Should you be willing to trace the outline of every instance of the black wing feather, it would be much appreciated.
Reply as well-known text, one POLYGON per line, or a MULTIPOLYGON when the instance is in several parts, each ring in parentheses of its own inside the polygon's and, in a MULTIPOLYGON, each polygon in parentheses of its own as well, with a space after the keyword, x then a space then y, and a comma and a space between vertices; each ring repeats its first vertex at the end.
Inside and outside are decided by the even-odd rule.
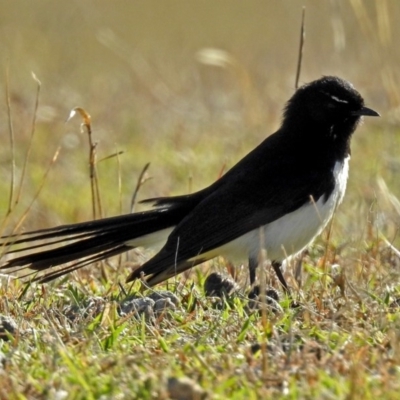
POLYGON ((272 136, 252 152, 251 165, 241 166, 239 171, 235 170, 242 162, 250 164, 247 156, 221 179, 219 187, 207 197, 190 213, 186 216, 170 235, 166 244, 155 256, 130 275, 128 281, 138 278, 142 273, 153 276, 149 281, 150 285, 175 274, 177 269, 181 272, 191 266, 188 260, 217 248, 259 227, 274 221, 306 204, 313 198, 315 202, 323 195, 329 195, 335 184, 333 176, 327 180, 327 172, 333 168, 334 163, 331 158, 321 158, 320 169, 315 169, 313 159, 306 157, 308 150, 293 146, 294 152, 284 152, 270 160, 264 158, 272 141, 272 136), (248 177, 243 171, 253 171, 248 177), (157 278, 158 273, 162 275, 162 279, 157 278), (299 166, 295 170, 292 165, 299 166), (292 159, 297 158, 298 163, 292 159))

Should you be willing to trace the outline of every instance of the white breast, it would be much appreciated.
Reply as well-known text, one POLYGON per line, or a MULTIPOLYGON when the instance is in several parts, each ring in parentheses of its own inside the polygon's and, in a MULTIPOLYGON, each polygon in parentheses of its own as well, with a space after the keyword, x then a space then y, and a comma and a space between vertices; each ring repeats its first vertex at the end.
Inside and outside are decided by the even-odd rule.
MULTIPOLYGON (((329 198, 325 202, 324 195, 316 202, 312 202, 308 203, 299 209, 263 227, 264 249, 266 250, 268 259, 278 261, 285 259, 287 255, 293 255, 301 251, 310 244, 317 235, 321 233, 331 218, 337 206, 342 200, 345 192, 348 174, 348 157, 342 163, 336 162, 333 172, 335 179, 335 187, 329 198)), ((251 231, 218 249, 218 253, 226 255, 229 257, 241 258, 249 256, 258 257, 260 238, 260 232, 258 228, 257 230, 251 231)))

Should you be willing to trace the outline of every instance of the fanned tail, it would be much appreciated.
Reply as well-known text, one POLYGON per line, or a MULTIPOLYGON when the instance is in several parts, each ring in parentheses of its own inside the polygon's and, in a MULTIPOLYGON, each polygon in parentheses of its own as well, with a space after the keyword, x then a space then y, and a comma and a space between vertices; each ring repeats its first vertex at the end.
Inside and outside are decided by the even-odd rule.
POLYGON ((187 214, 187 209, 183 207, 165 207, 158 209, 142 212, 75 224, 58 226, 53 228, 28 232, 15 235, 0 237, 0 245, 4 261, 0 267, 0 271, 7 273, 23 272, 22 277, 30 277, 35 281, 46 282, 85 266, 140 246, 143 237, 145 245, 149 245, 149 236, 175 226, 187 214))

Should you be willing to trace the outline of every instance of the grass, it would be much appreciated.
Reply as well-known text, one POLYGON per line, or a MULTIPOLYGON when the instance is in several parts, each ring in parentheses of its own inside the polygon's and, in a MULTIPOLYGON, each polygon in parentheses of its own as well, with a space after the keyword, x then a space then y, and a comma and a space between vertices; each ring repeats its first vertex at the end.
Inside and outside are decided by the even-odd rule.
MULTIPOLYGON (((278 310, 268 309, 265 317, 247 308, 245 267, 235 269, 240 292, 224 303, 204 295, 203 282, 211 271, 227 272, 227 261, 218 259, 168 284, 181 303, 155 315, 132 313, 120 316, 118 307, 139 288, 120 286, 128 273, 106 265, 107 282, 96 265, 47 285, 29 285, 0 276, 0 314, 14 318, 17 330, 0 340, 0 399, 184 398, 241 399, 273 398, 292 399, 398 399, 400 355, 399 341, 399 258, 383 239, 383 235, 398 249, 398 211, 394 205, 399 197, 399 50, 395 38, 399 36, 400 5, 388 2, 323 2, 305 1, 306 38, 300 83, 333 73, 354 82, 371 107, 382 113, 380 120, 366 121, 353 138, 350 177, 346 198, 335 217, 330 237, 325 231, 304 257, 301 281, 288 277, 301 307, 293 308, 281 292, 278 310), (383 177, 387 188, 377 185, 377 177, 383 177)), ((195 191, 212 182, 278 126, 281 108, 294 89, 302 2, 233 1, 229 4, 172 2, 123 3, 111 7, 109 2, 56 3, 42 0, 28 7, 21 1, 4 2, 2 32, 4 47, 0 60, 4 78, 0 80, 3 97, 0 120, 3 143, 0 149, 0 209, 4 217, 3 234, 11 231, 26 212, 23 229, 37 229, 91 219, 93 212, 89 172, 87 135, 80 133, 80 118, 65 122, 72 108, 83 107, 91 116, 92 139, 96 143, 97 169, 103 213, 108 216, 129 212, 131 199, 142 168, 150 162, 137 199, 195 191), (198 63, 199 49, 217 48, 225 51, 222 66, 198 63), (12 161, 16 164, 11 210, 9 216, 12 161), (30 153, 21 190, 19 185, 29 146, 30 153), (10 149, 10 123, 14 134, 14 158, 10 149), (41 82, 39 97, 31 70, 41 82), (61 145, 57 161, 51 161, 61 145), (107 158, 121 150, 125 153, 107 158)), ((148 253, 130 255, 130 262, 142 261, 148 253)), ((274 275, 267 270, 269 283, 279 289, 274 275)))

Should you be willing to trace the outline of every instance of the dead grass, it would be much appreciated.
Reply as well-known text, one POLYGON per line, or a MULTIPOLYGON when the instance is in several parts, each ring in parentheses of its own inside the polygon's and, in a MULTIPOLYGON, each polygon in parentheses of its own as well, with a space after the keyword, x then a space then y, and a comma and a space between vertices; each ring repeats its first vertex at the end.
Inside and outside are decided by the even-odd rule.
MULTIPOLYGON (((119 316, 117 308, 126 296, 117 285, 127 275, 106 267, 110 282, 103 281, 99 268, 93 267, 52 284, 25 286, 17 280, 0 277, 0 313, 14 318, 18 330, 0 340, 0 398, 38 398, 69 399, 167 398, 172 392, 176 398, 251 399, 263 398, 308 399, 397 399, 399 390, 399 258, 396 254, 399 213, 395 202, 400 196, 398 155, 400 150, 399 129, 399 31, 400 5, 386 1, 306 2, 306 41, 300 83, 328 74, 336 74, 351 81, 383 118, 365 123, 354 137, 349 186, 345 201, 337 213, 328 244, 325 233, 305 257, 301 283, 289 278, 301 307, 293 309, 282 294, 278 311, 269 310, 266 321, 248 310, 244 292, 222 305, 204 296, 202 284, 209 270, 227 271, 224 260, 217 260, 184 277, 184 284, 174 289, 182 304, 147 321, 143 316, 119 316), (71 307, 78 314, 71 320, 71 307), (376 182, 382 176, 387 186, 376 182)), ((27 211, 23 229, 34 229, 91 219, 93 210, 89 174, 87 137, 80 134, 79 119, 64 123, 73 107, 82 107, 92 116, 92 137, 97 144, 97 174, 103 214, 112 215, 130 211, 132 194, 144 165, 151 163, 137 197, 142 198, 194 191, 210 183, 278 126, 281 109, 294 88, 302 2, 233 1, 228 4, 173 2, 120 3, 116 5, 105 1, 70 3, 41 1, 29 6, 20 1, 4 2, 1 31, 5 49, 0 56, 2 71, 9 70, 9 78, 0 79, 4 98, 0 119, 4 143, 0 150, 0 206, 5 220, 3 232, 12 231, 27 211), (197 62, 198 51, 209 47, 224 50, 219 66, 197 62), (12 125, 15 157, 11 157, 8 128, 12 125), (39 98, 31 70, 42 83, 39 98), (12 160, 15 164, 13 191, 10 197, 12 160), (62 147, 56 163, 51 161, 58 147, 62 147), (23 173, 27 150, 30 158, 23 173), (107 157, 123 150, 119 157, 107 157)), ((245 291, 245 270, 241 268, 237 281, 245 291)), ((273 274, 268 274, 271 285, 276 285, 273 274)), ((138 287, 124 288, 134 294, 138 287)))

